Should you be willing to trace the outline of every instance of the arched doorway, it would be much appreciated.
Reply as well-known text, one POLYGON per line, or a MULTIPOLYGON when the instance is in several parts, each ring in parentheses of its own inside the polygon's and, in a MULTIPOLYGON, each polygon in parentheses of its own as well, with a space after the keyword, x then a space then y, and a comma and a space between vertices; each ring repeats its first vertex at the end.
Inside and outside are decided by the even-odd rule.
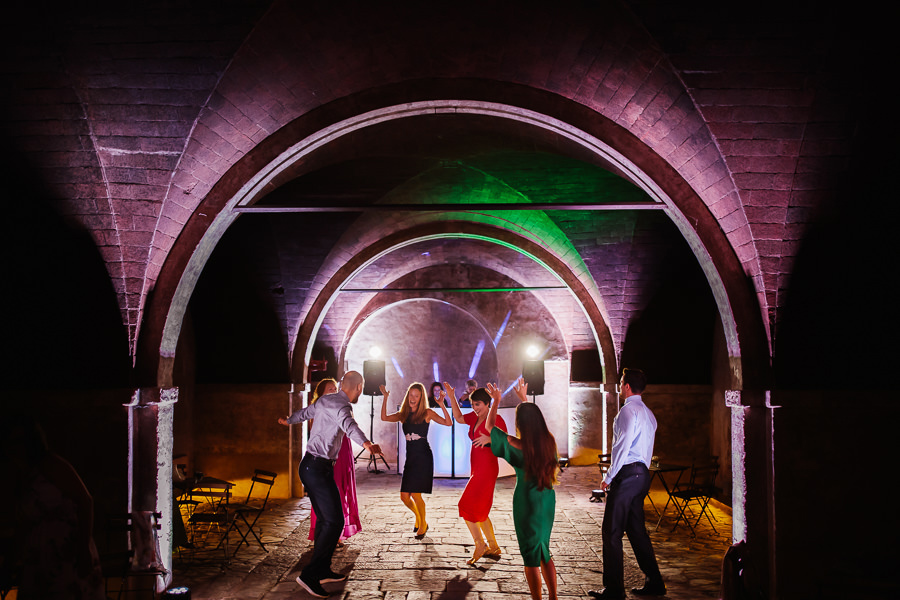
MULTIPOLYGON (((750 381, 758 383, 766 368, 757 360, 766 346, 755 302, 736 256, 712 216, 689 187, 659 158, 627 148, 642 166, 590 133, 590 120, 572 120, 585 128, 538 112, 506 105, 453 100, 422 103, 422 115, 434 113, 434 105, 442 103, 465 115, 467 107, 480 118, 509 121, 530 130, 546 132, 592 156, 650 196, 652 207, 629 205, 628 210, 663 210, 684 236, 705 273, 717 303, 728 354, 731 388, 739 389, 750 381), (754 357, 748 372, 746 359, 748 353, 754 357)), ((150 329, 146 338, 157 381, 162 386, 169 380, 182 317, 194 283, 222 233, 236 220, 241 212, 253 212, 255 204, 271 190, 292 179, 292 166, 313 162, 312 153, 376 124, 415 118, 416 105, 390 105, 341 119, 289 146, 283 146, 276 158, 259 167, 252 161, 240 164, 233 177, 219 187, 206 200, 209 218, 191 220, 182 246, 178 243, 163 268, 160 284, 148 313, 150 329), (153 353, 154 339, 159 340, 159 353, 153 353), (238 174, 249 168, 244 178, 238 174)), ((459 225, 444 218, 418 219, 409 230, 381 227, 362 243, 348 245, 324 260, 318 274, 323 278, 314 295, 308 296, 300 312, 299 327, 293 343, 292 371, 294 382, 302 382, 312 338, 339 289, 364 264, 398 244, 406 243, 418 236, 459 235, 459 225)), ((465 215, 467 233, 497 239, 538 256, 563 278, 590 316, 590 322, 598 331, 598 345, 608 368, 618 364, 616 342, 603 316, 602 297, 596 293, 596 284, 577 256, 560 252, 553 239, 530 235, 510 218, 503 227, 484 219, 485 213, 505 207, 474 210, 469 206, 455 210, 443 205, 437 212, 428 206, 431 217, 451 212, 465 215)), ((532 210, 528 207, 514 206, 511 212, 532 210)), ((272 153, 272 148, 265 148, 260 154, 272 153)))

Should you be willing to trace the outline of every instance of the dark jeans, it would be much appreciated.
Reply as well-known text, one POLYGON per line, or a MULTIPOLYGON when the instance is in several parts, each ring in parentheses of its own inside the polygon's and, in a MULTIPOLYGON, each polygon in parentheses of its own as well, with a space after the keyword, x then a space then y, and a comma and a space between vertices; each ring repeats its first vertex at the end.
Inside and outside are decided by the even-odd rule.
POLYGON ((333 461, 306 454, 299 465, 299 477, 309 497, 316 516, 316 527, 314 533, 314 547, 311 560, 301 573, 303 579, 319 581, 331 572, 331 561, 344 526, 344 516, 338 488, 335 481, 333 461))
POLYGON ((649 490, 651 477, 648 468, 642 462, 628 464, 623 467, 613 480, 608 490, 602 528, 603 564, 603 585, 613 593, 624 592, 623 534, 627 534, 639 566, 645 575, 653 581, 661 581, 661 575, 644 521, 643 501, 649 490))

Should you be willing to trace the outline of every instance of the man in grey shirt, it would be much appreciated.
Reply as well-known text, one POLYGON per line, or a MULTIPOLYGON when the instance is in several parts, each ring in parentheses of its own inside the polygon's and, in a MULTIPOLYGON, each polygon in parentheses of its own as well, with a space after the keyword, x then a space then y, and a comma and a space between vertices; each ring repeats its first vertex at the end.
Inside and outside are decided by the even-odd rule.
POLYGON ((297 582, 308 592, 316 597, 325 598, 329 595, 321 585, 325 583, 345 580, 348 575, 335 573, 331 569, 332 558, 344 525, 344 516, 333 468, 345 434, 373 454, 381 454, 381 448, 367 439, 353 417, 351 405, 356 403, 364 388, 364 380, 361 374, 355 371, 349 371, 344 375, 338 392, 320 397, 315 403, 297 411, 285 418, 277 419, 281 425, 290 425, 314 419, 305 454, 299 465, 299 476, 309 497, 316 516, 316 525, 312 558, 297 578, 297 582))

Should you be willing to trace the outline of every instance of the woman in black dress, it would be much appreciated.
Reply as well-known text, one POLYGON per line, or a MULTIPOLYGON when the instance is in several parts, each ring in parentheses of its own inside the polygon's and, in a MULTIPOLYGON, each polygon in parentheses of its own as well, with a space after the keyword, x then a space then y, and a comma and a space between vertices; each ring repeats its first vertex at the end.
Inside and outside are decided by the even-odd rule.
POLYGON ((444 404, 444 393, 441 391, 439 404, 443 417, 427 406, 427 393, 423 384, 417 382, 410 385, 399 411, 388 415, 387 408, 389 392, 384 386, 380 388, 384 397, 382 404, 381 419, 386 422, 401 422, 406 441, 406 457, 401 486, 401 500, 415 515, 415 529, 417 539, 422 539, 428 528, 426 520, 426 509, 422 493, 431 493, 433 481, 433 454, 427 439, 429 423, 434 422, 446 426, 451 426, 451 418, 444 404))

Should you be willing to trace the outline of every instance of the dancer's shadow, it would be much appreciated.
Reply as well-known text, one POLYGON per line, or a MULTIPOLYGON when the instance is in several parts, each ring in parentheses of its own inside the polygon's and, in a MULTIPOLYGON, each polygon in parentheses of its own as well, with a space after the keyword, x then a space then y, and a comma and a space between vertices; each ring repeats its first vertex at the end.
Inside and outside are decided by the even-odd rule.
MULTIPOLYGON (((338 549, 335 554, 336 559, 339 556, 341 565, 340 572, 345 573, 350 573, 351 577, 361 550, 346 544, 343 549, 338 549)), ((295 580, 302 570, 308 563, 311 558, 314 546, 310 545, 299 557, 292 567, 282 576, 282 581, 291 581, 295 580)), ((343 590, 348 581, 343 582, 335 582, 326 584, 328 589, 343 590)))
POLYGON ((461 575, 457 575, 448 581, 445 590, 435 597, 439 600, 464 600, 473 589, 473 584, 461 575))

